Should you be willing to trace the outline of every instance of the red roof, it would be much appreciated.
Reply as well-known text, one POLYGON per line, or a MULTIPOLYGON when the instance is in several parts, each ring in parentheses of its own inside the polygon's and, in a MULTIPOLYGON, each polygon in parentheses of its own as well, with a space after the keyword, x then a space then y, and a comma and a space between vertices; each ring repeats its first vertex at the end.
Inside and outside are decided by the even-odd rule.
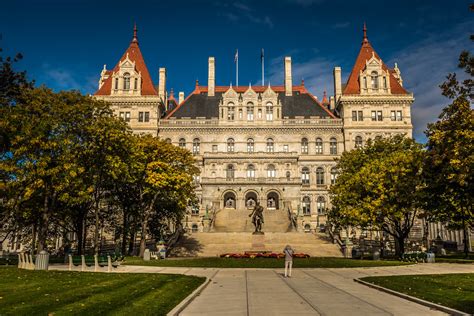
POLYGON ((360 51, 343 92, 343 94, 360 94, 360 90, 359 73, 366 67, 366 62, 374 56, 381 61, 383 70, 389 73, 390 79, 390 88, 392 94, 408 94, 408 92, 402 87, 398 81, 393 75, 393 70, 388 68, 375 51, 368 40, 366 34, 366 29, 364 23, 364 37, 360 51))
POLYGON ((141 73, 142 83, 141 91, 141 95, 157 95, 157 92, 154 86, 150 75, 147 68, 140 49, 138 43, 136 35, 136 26, 134 29, 134 36, 129 46, 113 69, 112 71, 108 71, 110 74, 103 84, 99 90, 95 92, 95 95, 111 95, 112 83, 112 74, 118 71, 120 63, 124 61, 128 55, 129 60, 135 62, 135 66, 137 71, 141 73))

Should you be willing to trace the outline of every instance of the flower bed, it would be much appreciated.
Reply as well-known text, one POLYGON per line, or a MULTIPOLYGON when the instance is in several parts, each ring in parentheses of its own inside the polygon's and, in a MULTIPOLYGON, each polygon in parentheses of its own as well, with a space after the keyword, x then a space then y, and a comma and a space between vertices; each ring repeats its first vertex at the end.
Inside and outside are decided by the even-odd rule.
MULTIPOLYGON (((244 253, 229 253, 221 254, 220 257, 223 258, 238 258, 236 259, 245 258, 274 258, 278 259, 286 257, 284 253, 262 252, 246 252, 244 253)), ((296 253, 292 256, 295 258, 308 258, 311 256, 310 255, 303 253, 296 253)))

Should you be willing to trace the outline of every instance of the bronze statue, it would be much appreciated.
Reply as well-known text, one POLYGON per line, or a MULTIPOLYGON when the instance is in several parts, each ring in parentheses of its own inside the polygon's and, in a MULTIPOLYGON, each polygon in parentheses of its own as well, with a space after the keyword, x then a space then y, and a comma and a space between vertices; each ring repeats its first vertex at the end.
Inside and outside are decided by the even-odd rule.
POLYGON ((264 210, 262 206, 261 207, 259 203, 257 200, 255 207, 254 206, 252 213, 248 216, 251 217, 252 217, 252 223, 254 224, 255 228, 255 230, 253 234, 263 234, 263 232, 261 232, 262 226, 262 225, 264 222, 263 214, 263 210, 264 210))

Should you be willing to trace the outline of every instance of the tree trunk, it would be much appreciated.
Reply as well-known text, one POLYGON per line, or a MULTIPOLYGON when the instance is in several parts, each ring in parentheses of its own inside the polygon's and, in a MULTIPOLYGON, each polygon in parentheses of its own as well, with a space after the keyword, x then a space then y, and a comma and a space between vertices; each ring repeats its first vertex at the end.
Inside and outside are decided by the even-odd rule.
POLYGON ((144 253, 146 246, 146 235, 148 224, 148 217, 144 217, 146 218, 142 221, 141 233, 140 248, 139 256, 143 258, 144 253))
POLYGON ((32 240, 31 247, 33 253, 36 248, 36 241, 37 229, 37 225, 36 220, 32 226, 32 240))
POLYGON ((88 219, 84 218, 83 223, 83 240, 81 245, 80 245, 82 249, 82 254, 84 254, 86 253, 87 235, 87 220, 88 219))
POLYGON ((124 212, 123 215, 123 227, 122 238, 121 249, 121 253, 124 255, 126 251, 126 247, 127 239, 129 231, 128 215, 127 212, 124 212))
POLYGON ((469 256, 469 230, 468 226, 463 219, 463 242, 465 258, 467 259, 469 256))
POLYGON ((46 242, 48 229, 49 219, 49 199, 47 195, 45 195, 44 200, 43 210, 40 217, 38 234, 38 238, 37 253, 41 251, 46 249, 46 242))
POLYGON ((99 202, 97 198, 96 197, 95 206, 95 210, 94 208, 95 216, 95 222, 94 241, 94 254, 97 254, 98 256, 99 250, 99 227, 100 223, 99 212, 99 202))
POLYGON ((84 235, 83 234, 83 227, 84 221, 81 217, 81 219, 77 219, 77 221, 75 227, 75 231, 77 235, 77 255, 81 255, 83 254, 82 250, 83 240, 84 235))
POLYGON ((405 251, 404 245, 405 237, 398 237, 394 236, 395 246, 395 254, 398 258, 402 258, 405 251))

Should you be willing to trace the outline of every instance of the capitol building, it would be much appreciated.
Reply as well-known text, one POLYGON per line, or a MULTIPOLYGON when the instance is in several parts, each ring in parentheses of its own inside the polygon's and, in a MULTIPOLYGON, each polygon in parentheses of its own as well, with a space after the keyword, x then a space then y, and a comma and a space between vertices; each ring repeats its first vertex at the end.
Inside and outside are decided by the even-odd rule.
POLYGON ((283 58, 284 68, 279 85, 251 86, 219 85, 215 73, 218 62, 213 56, 208 58, 208 80, 205 86, 196 81, 194 91, 186 96, 181 91, 176 98, 172 90, 168 91, 166 84, 167 69, 159 68, 159 83, 154 85, 139 47, 136 30, 129 46, 114 68, 109 71, 104 65, 95 97, 110 102, 116 115, 124 119, 136 133, 150 133, 192 152, 201 173, 195 179, 199 206, 190 210, 185 223, 193 232, 206 232, 212 229, 228 232, 249 230, 244 220, 258 201, 264 207, 269 220, 266 230, 286 230, 285 225, 279 225, 277 219, 272 224, 272 218, 296 218, 294 225, 301 230, 316 232, 325 228, 327 210, 332 207, 328 189, 337 177, 336 160, 343 152, 362 146, 368 139, 396 134, 412 135, 411 106, 414 100, 413 94, 404 89, 401 72, 397 65, 386 65, 370 43, 365 26, 359 52, 354 51, 355 62, 346 82, 342 82, 342 68, 333 68, 333 97, 325 94, 320 100, 306 88, 303 80, 292 76, 292 57, 283 58))

